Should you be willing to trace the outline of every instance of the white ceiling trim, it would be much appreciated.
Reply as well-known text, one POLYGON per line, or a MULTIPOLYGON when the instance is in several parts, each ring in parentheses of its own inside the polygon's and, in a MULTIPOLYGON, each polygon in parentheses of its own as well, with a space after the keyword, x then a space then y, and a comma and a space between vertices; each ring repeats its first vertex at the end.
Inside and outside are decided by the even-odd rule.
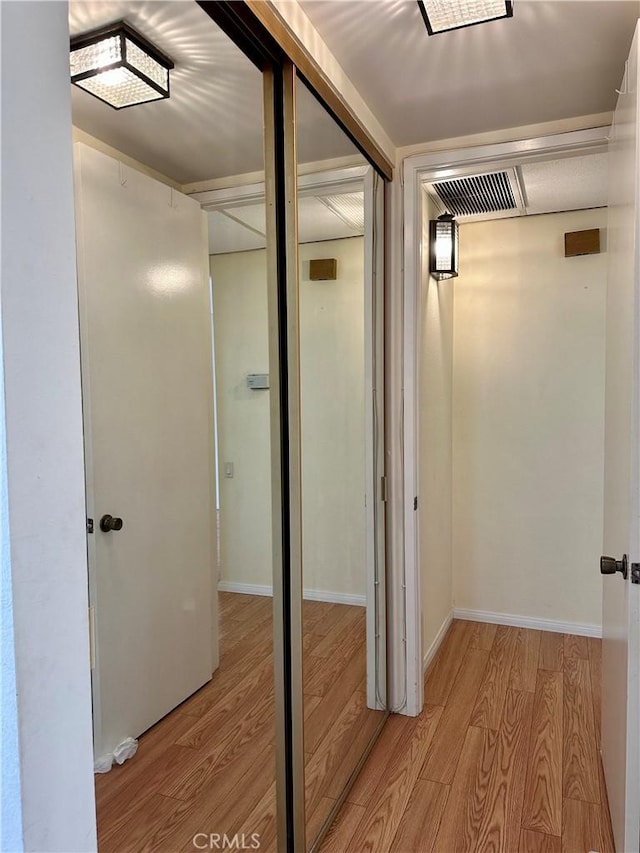
MULTIPOLYGON (((367 165, 326 171, 303 175, 298 178, 298 191, 300 196, 316 196, 320 194, 328 195, 362 190, 364 179, 371 167, 367 165)), ((199 202, 204 210, 209 211, 238 207, 262 202, 265 198, 265 186, 263 182, 209 191, 191 193, 190 197, 199 202)))
POLYGON ((526 162, 533 162, 577 154, 600 153, 607 151, 609 136, 609 126, 531 139, 526 139, 513 142, 476 146, 412 156, 405 159, 403 166, 403 173, 406 198, 409 182, 435 180, 474 174, 475 170, 486 167, 496 170, 503 169, 526 162))
POLYGON ((398 148, 397 153, 400 161, 412 156, 446 151, 473 146, 491 145, 555 135, 586 130, 610 128, 613 120, 613 111, 530 125, 511 127, 483 133, 438 140, 432 142, 415 144, 398 148))
MULTIPOLYGON (((220 178, 210 179, 182 185, 182 191, 188 195, 216 190, 229 189, 252 184, 259 184, 264 182, 264 171, 259 171, 220 178)), ((344 169, 356 166, 369 167, 361 154, 357 154, 305 163, 298 163, 298 181, 300 182, 301 176, 326 171, 344 169)))

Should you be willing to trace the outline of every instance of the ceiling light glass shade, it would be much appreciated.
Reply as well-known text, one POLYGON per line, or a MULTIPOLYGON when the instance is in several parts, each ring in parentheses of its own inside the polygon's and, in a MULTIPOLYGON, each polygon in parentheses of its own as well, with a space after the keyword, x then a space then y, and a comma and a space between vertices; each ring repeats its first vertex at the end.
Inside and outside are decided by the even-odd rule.
POLYGON ((513 3, 506 0, 417 0, 429 34, 431 35, 513 16, 513 3))
POLYGON ((71 82, 117 109, 170 97, 169 70, 175 66, 170 59, 124 22, 114 24, 71 39, 70 48, 71 82))
POLYGON ((458 276, 458 267, 459 243, 458 224, 451 214, 445 213, 436 220, 430 220, 430 244, 429 248, 430 254, 430 274, 438 280, 446 279, 458 276))

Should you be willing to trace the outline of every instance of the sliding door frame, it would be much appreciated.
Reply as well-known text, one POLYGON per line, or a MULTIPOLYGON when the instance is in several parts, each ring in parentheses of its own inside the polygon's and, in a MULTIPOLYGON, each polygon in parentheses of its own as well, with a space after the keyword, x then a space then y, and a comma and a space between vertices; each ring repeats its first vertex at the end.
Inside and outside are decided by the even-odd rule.
MULTIPOLYGON (((296 140, 296 83, 300 78, 385 181, 393 177, 393 167, 309 54, 301 47, 268 3, 249 0, 195 0, 263 73, 265 136, 265 196, 267 231, 268 296, 271 427, 274 652, 276 720, 276 779, 278 850, 296 853, 306 850, 303 679, 302 654, 302 487, 298 223, 297 209, 298 191, 296 140)), ((384 228, 382 222, 372 249, 372 280, 376 282, 373 343, 383 355, 384 297, 384 228)), ((317 848, 381 730, 384 720, 356 767, 312 849, 317 848)), ((375 556, 384 568, 385 517, 382 481, 377 520, 382 526, 375 556)), ((377 201, 372 221, 380 220, 385 188, 374 178, 370 191, 377 201)), ((380 357, 373 380, 383 399, 384 356, 380 357)), ((383 600, 387 573, 382 569, 376 583, 376 604, 383 600)), ((385 462, 383 440, 376 449, 376 469, 385 462)), ((388 694, 388 674, 385 669, 384 702, 388 694)), ((384 415, 377 410, 382 437, 384 415)), ((387 659, 386 646, 380 657, 387 659)))
POLYGON ((264 70, 264 57, 277 61, 288 61, 295 67, 297 76, 305 81, 308 87, 351 140, 386 181, 392 181, 394 173, 393 165, 365 127, 314 59, 296 39, 272 5, 264 0, 195 0, 212 17, 256 65, 264 70))
POLYGON ((299 349, 297 199, 295 128, 295 68, 287 61, 281 66, 264 70, 265 149, 265 202, 267 230, 269 363, 277 367, 276 380, 271 382, 271 448, 275 699, 276 708, 276 777, 278 844, 282 850, 284 838, 287 851, 305 850, 303 713, 302 704, 302 549, 299 349))

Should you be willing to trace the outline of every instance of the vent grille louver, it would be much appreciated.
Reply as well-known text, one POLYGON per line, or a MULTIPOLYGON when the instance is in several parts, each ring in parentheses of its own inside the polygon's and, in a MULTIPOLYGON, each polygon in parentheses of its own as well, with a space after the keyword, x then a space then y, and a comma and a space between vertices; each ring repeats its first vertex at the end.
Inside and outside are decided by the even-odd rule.
POLYGON ((317 196, 317 200, 323 204, 337 216, 351 229, 364 234, 365 225, 364 218, 364 193, 356 192, 352 193, 344 193, 337 195, 317 196))
POLYGON ((484 214, 518 209, 507 173, 503 171, 470 177, 464 177, 446 181, 434 182, 433 189, 440 199, 448 212, 456 216, 484 214))

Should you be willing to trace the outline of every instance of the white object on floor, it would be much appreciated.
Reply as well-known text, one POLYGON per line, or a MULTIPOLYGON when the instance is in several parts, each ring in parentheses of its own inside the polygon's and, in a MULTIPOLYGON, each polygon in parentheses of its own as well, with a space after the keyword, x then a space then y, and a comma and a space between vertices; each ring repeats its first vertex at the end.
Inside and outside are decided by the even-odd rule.
POLYGON ((128 759, 134 756, 138 747, 138 742, 136 739, 129 737, 116 746, 112 753, 107 753, 95 760, 94 765, 94 773, 106 773, 110 771, 114 762, 121 765, 128 759))

